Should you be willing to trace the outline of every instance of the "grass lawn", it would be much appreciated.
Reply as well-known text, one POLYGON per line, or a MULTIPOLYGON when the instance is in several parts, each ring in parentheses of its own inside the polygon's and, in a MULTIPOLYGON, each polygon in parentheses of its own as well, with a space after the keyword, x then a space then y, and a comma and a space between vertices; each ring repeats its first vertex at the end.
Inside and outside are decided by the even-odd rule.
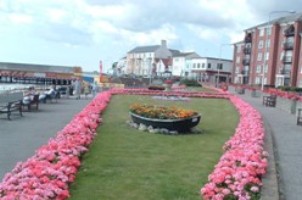
POLYGON ((90 147, 90 151, 83 156, 82 161, 82 165, 75 181, 71 186, 71 199, 76 200, 151 200, 200 200, 199 190, 207 181, 207 177, 222 154, 222 147, 225 142, 234 132, 239 119, 238 114, 232 104, 228 100, 210 99, 203 99, 193 98, 188 102, 154 100, 148 96, 115 95, 112 99, 108 107, 103 116, 104 123, 98 128, 98 135, 90 147), (130 127, 125 122, 130 119, 128 113, 129 105, 135 102, 166 105, 175 105, 185 108, 197 110, 202 116, 201 123, 197 126, 204 132, 201 134, 193 134, 173 136, 169 135, 154 134, 141 132, 130 127))

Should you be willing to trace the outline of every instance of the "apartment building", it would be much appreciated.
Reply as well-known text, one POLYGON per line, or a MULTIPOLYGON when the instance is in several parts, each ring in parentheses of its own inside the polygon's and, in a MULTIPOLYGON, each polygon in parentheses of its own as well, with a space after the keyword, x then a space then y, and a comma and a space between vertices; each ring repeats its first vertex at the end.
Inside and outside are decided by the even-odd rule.
POLYGON ((244 40, 234 44, 234 54, 233 77, 234 83, 254 85, 266 85, 278 87, 279 86, 289 86, 302 87, 302 53, 301 49, 302 47, 301 43, 302 31, 302 13, 291 15, 281 17, 245 30, 245 35, 244 40))

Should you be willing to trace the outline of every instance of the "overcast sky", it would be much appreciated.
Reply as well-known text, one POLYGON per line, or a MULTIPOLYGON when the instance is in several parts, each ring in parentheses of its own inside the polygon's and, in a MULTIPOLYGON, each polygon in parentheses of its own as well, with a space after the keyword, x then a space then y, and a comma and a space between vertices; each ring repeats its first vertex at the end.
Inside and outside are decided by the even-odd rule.
MULTIPOLYGON (((268 13, 274 10, 294 10, 298 12, 302 12, 302 5, 301 0, 180 0, 56 0, 0 0, 0 62, 10 62, 57 65, 66 66, 81 66, 84 71, 98 71, 100 59, 104 64, 105 72, 110 68, 112 63, 125 56, 127 52, 137 46, 146 45, 159 45, 161 39, 166 39, 169 48, 185 51, 195 51, 202 56, 218 57, 221 44, 228 44, 242 40, 243 36, 243 30, 250 27, 268 21, 268 13)), ((228 46, 223 46, 221 55, 225 58, 232 58, 232 48, 228 46)), ((279 13, 272 17, 283 16, 279 13)))

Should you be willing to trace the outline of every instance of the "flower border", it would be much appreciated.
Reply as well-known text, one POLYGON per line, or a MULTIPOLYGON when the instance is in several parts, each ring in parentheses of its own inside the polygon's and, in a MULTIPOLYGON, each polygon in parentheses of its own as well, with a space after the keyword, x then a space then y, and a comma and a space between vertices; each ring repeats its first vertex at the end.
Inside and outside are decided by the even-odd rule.
POLYGON ((169 91, 171 92, 153 91, 142 89, 114 89, 100 93, 96 97, 60 131, 45 145, 39 148, 33 156, 24 162, 19 162, 11 172, 7 173, 0 184, 0 198, 4 200, 19 199, 56 199, 61 200, 66 199, 70 196, 69 191, 69 184, 73 182, 80 165, 80 156, 87 151, 89 146, 96 134, 96 129, 102 121, 100 116, 107 106, 110 101, 111 96, 115 94, 124 95, 132 94, 139 95, 158 95, 209 98, 229 99, 235 106, 240 114, 240 121, 232 138, 224 144, 224 148, 225 152, 216 166, 213 172, 209 175, 209 182, 201 190, 201 195, 206 199, 224 199, 230 197, 235 197, 247 199, 250 198, 259 191, 262 184, 261 177, 266 172, 267 164, 267 153, 263 150, 264 138, 264 132, 263 123, 259 112, 239 98, 229 94, 220 90, 218 94, 211 94, 199 92, 169 91))

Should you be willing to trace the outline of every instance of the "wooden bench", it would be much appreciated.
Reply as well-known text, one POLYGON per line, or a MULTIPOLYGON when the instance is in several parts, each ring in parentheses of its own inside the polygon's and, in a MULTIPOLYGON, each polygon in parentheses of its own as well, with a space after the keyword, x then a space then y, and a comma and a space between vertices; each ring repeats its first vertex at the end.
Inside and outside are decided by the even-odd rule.
POLYGON ((302 125, 302 108, 298 108, 297 117, 297 125, 302 125))
POLYGON ((263 105, 271 107, 275 107, 276 106, 276 102, 277 96, 275 95, 271 95, 269 96, 263 96, 263 105))
POLYGON ((22 104, 23 94, 22 92, 18 92, 16 93, 6 93, 0 94, 0 114, 4 113, 7 114, 7 118, 10 120, 11 119, 10 117, 12 112, 19 112, 21 117, 22 115, 22 104))
POLYGON ((39 94, 35 94, 34 96, 33 94, 33 98, 30 102, 26 104, 23 102, 22 105, 23 107, 27 107, 28 109, 28 111, 32 111, 34 105, 36 111, 38 111, 39 107, 39 94))

